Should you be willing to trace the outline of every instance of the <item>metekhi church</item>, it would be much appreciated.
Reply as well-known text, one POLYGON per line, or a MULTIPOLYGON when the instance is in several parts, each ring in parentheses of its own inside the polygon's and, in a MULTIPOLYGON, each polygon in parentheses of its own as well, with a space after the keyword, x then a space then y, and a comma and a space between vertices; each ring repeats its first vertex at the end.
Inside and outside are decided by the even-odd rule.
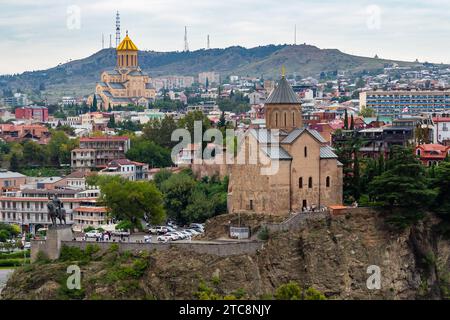
MULTIPOLYGON (((95 94, 97 102, 97 108, 100 110, 114 109, 114 107, 132 105, 146 106, 155 99, 156 91, 151 82, 151 78, 141 70, 138 64, 138 48, 129 37, 127 32, 126 36, 119 44, 116 49, 117 60, 116 67, 112 70, 105 71, 101 73, 101 82, 96 83, 95 94)), ((86 100, 89 105, 93 105, 94 93, 86 100)))
POLYGON ((343 168, 336 154, 319 132, 308 128, 303 125, 301 102, 283 75, 277 86, 270 94, 265 103, 265 111, 266 129, 251 129, 246 132, 238 150, 238 156, 231 168, 228 196, 228 212, 252 212, 279 215, 285 215, 296 212, 301 212, 308 208, 321 208, 333 205, 341 205, 343 197, 342 182, 343 168), (270 167, 275 161, 279 162, 276 173, 271 175, 265 174, 260 170, 270 167), (248 161, 252 155, 252 150, 256 150, 262 160, 255 162, 248 161), (244 158, 243 164, 236 163, 239 156, 244 158))

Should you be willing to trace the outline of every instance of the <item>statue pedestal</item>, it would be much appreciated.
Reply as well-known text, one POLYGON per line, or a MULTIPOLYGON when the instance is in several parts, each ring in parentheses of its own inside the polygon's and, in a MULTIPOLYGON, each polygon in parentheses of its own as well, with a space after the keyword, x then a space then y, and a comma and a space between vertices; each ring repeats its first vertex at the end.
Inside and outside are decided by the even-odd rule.
POLYGON ((46 255, 49 259, 54 260, 59 258, 61 249, 61 241, 69 241, 73 240, 73 234, 71 225, 59 225, 55 226, 48 227, 46 240, 31 240, 31 261, 33 262, 37 259, 39 251, 46 255))

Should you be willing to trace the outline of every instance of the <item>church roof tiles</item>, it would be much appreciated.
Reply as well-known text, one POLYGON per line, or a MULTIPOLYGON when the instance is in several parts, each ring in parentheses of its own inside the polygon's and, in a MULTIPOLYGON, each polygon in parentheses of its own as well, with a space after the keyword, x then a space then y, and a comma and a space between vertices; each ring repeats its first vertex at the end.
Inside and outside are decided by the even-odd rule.
POLYGON ((298 97, 295 93, 290 85, 287 81, 284 76, 283 76, 276 87, 270 94, 266 101, 265 100, 265 104, 300 104, 300 101, 298 97))

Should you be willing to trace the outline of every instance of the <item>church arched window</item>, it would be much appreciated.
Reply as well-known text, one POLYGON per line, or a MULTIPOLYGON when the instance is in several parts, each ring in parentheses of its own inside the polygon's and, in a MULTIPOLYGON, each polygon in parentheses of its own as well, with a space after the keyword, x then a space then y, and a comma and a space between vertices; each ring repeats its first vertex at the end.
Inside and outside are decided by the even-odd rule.
POLYGON ((304 149, 304 156, 306 159, 307 155, 307 146, 305 146, 304 149))
POLYGON ((299 179, 299 187, 300 189, 303 188, 303 179, 301 176, 299 179))
POLYGON ((312 178, 313 177, 309 177, 308 182, 308 187, 311 188, 312 188, 313 183, 312 178))
POLYGON ((326 178, 326 187, 330 187, 330 178, 328 175, 326 178))
POLYGON ((295 127, 295 112, 292 112, 292 126, 295 127))
POLYGON ((284 127, 288 126, 287 125, 287 113, 285 112, 283 113, 284 117, 284 127))
POLYGON ((278 112, 275 112, 275 127, 278 127, 278 112))

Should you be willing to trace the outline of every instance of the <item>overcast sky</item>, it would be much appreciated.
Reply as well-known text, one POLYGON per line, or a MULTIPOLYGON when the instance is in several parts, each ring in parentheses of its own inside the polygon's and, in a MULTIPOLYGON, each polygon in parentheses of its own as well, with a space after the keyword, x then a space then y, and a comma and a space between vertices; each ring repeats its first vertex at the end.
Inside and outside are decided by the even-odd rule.
POLYGON ((102 32, 105 36, 105 46, 109 46, 109 34, 113 34, 114 46, 115 20, 116 9, 121 12, 122 38, 127 30, 139 49, 162 51, 183 50, 184 25, 188 27, 189 49, 194 50, 206 47, 206 36, 210 35, 211 47, 223 48, 234 45, 249 47, 271 44, 294 43, 294 25, 297 24, 297 43, 307 43, 323 48, 336 48, 347 53, 372 57, 376 54, 383 58, 413 61, 417 58, 421 61, 450 63, 450 0, 380 0, 376 1, 354 0, 158 0, 0 0, 0 32, 2 48, 0 52, 0 74, 28 71, 48 68, 67 61, 88 56, 101 49, 102 32))

